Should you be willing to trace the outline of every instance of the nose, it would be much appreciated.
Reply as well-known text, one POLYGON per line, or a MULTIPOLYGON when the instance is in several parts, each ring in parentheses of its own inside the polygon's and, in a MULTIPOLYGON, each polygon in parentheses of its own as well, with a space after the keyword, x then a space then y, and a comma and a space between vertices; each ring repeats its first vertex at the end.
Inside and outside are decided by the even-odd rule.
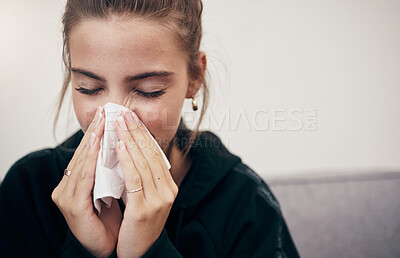
POLYGON ((107 102, 111 102, 119 105, 124 106, 130 109, 132 107, 133 101, 131 95, 124 92, 113 92, 115 93, 110 93, 106 100, 105 105, 107 102))

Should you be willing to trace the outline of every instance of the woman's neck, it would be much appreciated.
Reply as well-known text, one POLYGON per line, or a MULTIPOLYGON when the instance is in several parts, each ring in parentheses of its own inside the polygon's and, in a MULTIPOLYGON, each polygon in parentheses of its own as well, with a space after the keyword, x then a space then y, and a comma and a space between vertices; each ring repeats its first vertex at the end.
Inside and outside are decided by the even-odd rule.
POLYGON ((168 153, 168 158, 170 162, 171 166, 170 172, 173 179, 178 187, 179 187, 188 171, 192 162, 192 159, 190 159, 188 154, 185 159, 183 153, 179 150, 177 146, 173 145, 168 153))

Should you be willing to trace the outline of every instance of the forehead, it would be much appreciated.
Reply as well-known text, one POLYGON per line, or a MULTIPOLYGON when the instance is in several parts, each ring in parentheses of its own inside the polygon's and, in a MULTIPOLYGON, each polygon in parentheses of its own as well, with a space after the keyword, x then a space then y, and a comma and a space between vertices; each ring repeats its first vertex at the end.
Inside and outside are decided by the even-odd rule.
POLYGON ((173 38, 165 28, 154 22, 131 19, 126 21, 116 20, 100 20, 90 19, 80 23, 71 30, 69 42, 71 58, 71 62, 73 66, 98 66, 111 65, 125 67, 141 67, 150 65, 154 68, 156 66, 173 65, 174 60, 178 58, 185 58, 182 52, 174 42, 173 38))

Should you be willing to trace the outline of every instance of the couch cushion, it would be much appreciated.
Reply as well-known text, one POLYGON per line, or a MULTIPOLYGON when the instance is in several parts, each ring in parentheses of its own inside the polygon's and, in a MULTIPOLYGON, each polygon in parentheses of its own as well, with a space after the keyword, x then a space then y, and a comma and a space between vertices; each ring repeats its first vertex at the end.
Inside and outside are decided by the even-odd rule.
POLYGON ((287 179, 271 178, 266 180, 281 205, 282 211, 294 241, 302 257, 383 257, 400 257, 400 173, 396 172, 386 173, 372 173, 358 174, 352 173, 327 176, 303 176, 287 179))

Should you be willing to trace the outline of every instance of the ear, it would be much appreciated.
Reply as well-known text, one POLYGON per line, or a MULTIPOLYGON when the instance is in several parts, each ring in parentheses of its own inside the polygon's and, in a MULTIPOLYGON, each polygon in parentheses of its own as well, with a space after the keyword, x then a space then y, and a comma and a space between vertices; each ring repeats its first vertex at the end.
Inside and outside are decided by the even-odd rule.
POLYGON ((197 69, 196 74, 197 74, 196 78, 190 78, 189 80, 189 84, 187 89, 186 98, 190 98, 196 95, 200 88, 203 82, 203 78, 205 77, 205 73, 207 66, 207 61, 205 52, 201 51, 199 51, 199 53, 195 61, 195 66, 197 69))

